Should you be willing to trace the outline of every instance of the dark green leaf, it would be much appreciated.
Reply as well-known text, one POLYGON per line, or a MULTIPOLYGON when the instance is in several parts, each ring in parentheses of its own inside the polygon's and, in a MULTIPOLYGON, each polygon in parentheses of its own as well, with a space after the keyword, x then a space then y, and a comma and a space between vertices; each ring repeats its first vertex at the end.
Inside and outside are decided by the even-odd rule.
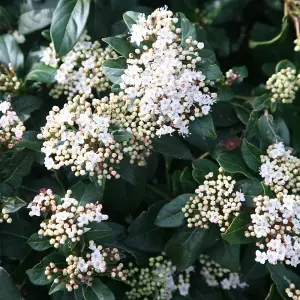
POLYGON ((100 279, 96 278, 93 281, 92 285, 89 287, 84 287, 82 288, 82 292, 84 299, 91 300, 115 300, 114 294, 111 292, 109 288, 100 281, 100 279))
POLYGON ((279 62, 276 66, 275 73, 276 71, 276 73, 281 71, 283 69, 292 68, 290 69, 296 70, 296 67, 291 61, 287 60, 283 60, 279 62))
POLYGON ((239 75, 239 76, 235 82, 234 80, 234 83, 237 82, 239 83, 243 81, 244 79, 244 78, 248 77, 248 70, 246 66, 239 66, 241 67, 235 66, 237 67, 233 67, 232 69, 234 73, 238 73, 239 75))
POLYGON ((232 245, 228 243, 224 240, 220 240, 214 247, 211 251, 210 254, 211 258, 222 266, 231 270, 231 271, 238 272, 240 267, 239 263, 240 259, 240 246, 238 245, 232 245))
POLYGON ((21 300, 22 298, 22 296, 18 288, 16 287, 8 273, 1 267, 0 268, 0 300, 21 300))
POLYGON ((171 238, 167 243, 165 247, 165 251, 172 261, 178 268, 182 270, 188 267, 194 263, 205 246, 205 239, 207 235, 208 230, 201 228, 189 228, 185 226, 182 228, 178 228, 175 232, 171 238))
POLYGON ((225 232, 221 234, 224 240, 225 240, 231 244, 247 244, 253 242, 253 238, 247 237, 245 235, 245 230, 247 230, 251 223, 251 219, 248 212, 244 211, 234 218, 234 219, 230 225, 225 232))
POLYGON ((244 193, 245 197, 245 205, 249 207, 255 207, 255 203, 253 202, 253 198, 257 196, 262 195, 264 194, 264 190, 262 185, 260 181, 256 179, 247 179, 243 180, 237 181, 235 188, 238 190, 240 190, 244 193))
POLYGON ((218 166, 213 162, 207 159, 198 159, 194 161, 193 162, 193 168, 194 168, 193 172, 193 176, 194 178, 197 182, 202 184, 205 179, 205 176, 212 171, 215 176, 218 174, 218 166))
POLYGON ((180 139, 174 136, 165 135, 160 138, 155 138, 153 141, 153 145, 154 151, 164 154, 168 156, 173 157, 180 159, 184 159, 188 160, 192 159, 192 156, 189 149, 182 143, 180 139))
POLYGON ((126 245, 130 246, 136 249, 148 252, 161 252, 163 249, 165 238, 166 230, 158 227, 154 225, 157 216, 162 206, 165 202, 160 201, 152 205, 148 210, 141 213, 131 224, 128 230, 128 236, 125 241, 124 241, 126 245))
POLYGON ((115 50, 123 56, 127 58, 128 58, 130 53, 134 53, 134 48, 125 38, 117 37, 109 37, 101 39, 108 44, 115 50))
POLYGON ((32 249, 36 250, 37 251, 43 251, 51 247, 52 247, 49 241, 49 239, 39 235, 38 233, 34 233, 28 240, 28 243, 32 249))
POLYGON ((53 282, 51 286, 49 291, 49 295, 56 293, 54 292, 62 291, 66 290, 66 282, 63 281, 64 277, 63 275, 62 275, 58 277, 59 283, 57 283, 53 282))
POLYGON ((266 298, 264 299, 267 300, 280 300, 282 299, 279 293, 278 292, 275 282, 274 284, 273 282, 270 288, 269 292, 266 298))
POLYGON ((16 147, 21 148, 27 148, 33 150, 40 153, 43 142, 42 140, 37 139, 37 136, 38 132, 34 131, 27 131, 25 132, 24 133, 21 142, 16 145, 16 147))
POLYGON ((290 283, 296 284, 294 285, 299 288, 300 282, 300 277, 292 271, 283 264, 270 265, 268 262, 267 267, 270 273, 272 279, 275 283, 278 291, 282 298, 286 300, 290 299, 285 291, 286 288, 288 288, 290 283))
POLYGON ((288 128, 284 119, 279 117, 275 121, 275 126, 277 135, 279 136, 284 143, 286 145, 290 145, 290 133, 288 128))
POLYGON ((22 70, 24 63, 24 56, 19 47, 16 41, 13 36, 9 34, 5 34, 5 35, 0 36, 0 62, 1 62, 7 65, 11 63, 15 70, 18 72, 22 70))
POLYGON ((55 78, 57 71, 58 70, 54 68, 44 64, 45 63, 38 63, 40 64, 35 64, 28 74, 27 75, 25 79, 27 81, 34 81, 44 83, 53 83, 57 80, 55 78))
POLYGON ((124 21, 130 31, 131 31, 131 29, 132 25, 136 24, 138 19, 138 17, 140 13, 132 11, 129 11, 125 13, 124 12, 123 17, 124 21))
POLYGON ((74 46, 77 42, 84 29, 89 14, 90 6, 90 0, 60 0, 54 12, 50 29, 51 36, 56 52, 61 56, 67 54, 74 46))
POLYGON ((118 57, 120 58, 113 59, 109 59, 103 62, 103 72, 108 78, 112 83, 117 84, 121 83, 121 76, 124 72, 127 67, 126 60, 124 57, 118 57))
POLYGON ((192 37, 192 40, 196 40, 196 34, 195 25, 190 22, 185 16, 183 13, 179 13, 178 15, 180 20, 181 28, 181 43, 184 45, 186 45, 186 40, 191 37, 192 37))
POLYGON ((88 241, 92 240, 97 241, 97 240, 105 238, 113 234, 113 230, 107 225, 103 222, 97 223, 98 222, 93 222, 88 225, 88 228, 90 228, 90 230, 83 234, 88 241))
POLYGON ((262 95, 255 98, 253 103, 254 111, 260 111, 271 106, 271 95, 266 93, 262 95))
POLYGON ((259 118, 258 122, 258 126, 260 133, 264 139, 271 143, 274 143, 281 139, 280 138, 278 135, 277 135, 275 126, 273 116, 269 114, 265 114, 259 118))
POLYGON ((194 120, 194 121, 190 123, 189 128, 191 133, 194 133, 200 136, 205 137, 213 138, 217 136, 216 135, 214 125, 212 119, 210 115, 209 115, 198 118, 194 120))
POLYGON ((160 227, 178 227, 184 224, 185 219, 184 214, 181 209, 185 206, 189 198, 193 196, 193 194, 186 194, 178 196, 169 203, 163 206, 158 215, 154 224, 160 227))
POLYGON ((241 122, 245 125, 246 125, 249 119, 251 111, 244 106, 241 105, 237 103, 233 103, 234 108, 237 116, 241 122))
POLYGON ((128 141, 133 138, 133 135, 129 132, 125 130, 120 130, 122 129, 115 131, 114 130, 113 134, 115 141, 119 142, 128 141))
POLYGON ((63 267, 67 265, 65 258, 65 257, 58 253, 54 253, 45 257, 40 263, 36 265, 31 269, 27 270, 27 275, 28 275, 31 282, 36 285, 46 285, 52 282, 53 278, 49 280, 45 274, 45 269, 52 261, 59 268, 63 267))
POLYGON ((30 118, 31 113, 36 110, 40 108, 43 103, 43 99, 39 98, 40 97, 29 95, 25 95, 27 96, 21 96, 13 97, 12 102, 13 109, 15 110, 17 114, 21 121, 25 121, 30 118))
POLYGON ((260 157, 263 153, 263 151, 262 151, 252 144, 250 143, 245 139, 243 139, 241 151, 242 151, 242 155, 247 166, 252 170, 258 172, 259 168, 261 164, 260 157))
POLYGON ((226 172, 231 173, 240 173, 250 178, 254 178, 253 177, 247 167, 240 154, 233 152, 223 152, 217 159, 217 160, 220 165, 226 172))
POLYGON ((88 182, 82 181, 78 181, 75 185, 71 187, 72 193, 72 197, 76 198, 79 201, 80 205, 84 205, 88 203, 94 203, 98 201, 101 202, 103 195, 103 191, 101 187, 98 183, 88 182))

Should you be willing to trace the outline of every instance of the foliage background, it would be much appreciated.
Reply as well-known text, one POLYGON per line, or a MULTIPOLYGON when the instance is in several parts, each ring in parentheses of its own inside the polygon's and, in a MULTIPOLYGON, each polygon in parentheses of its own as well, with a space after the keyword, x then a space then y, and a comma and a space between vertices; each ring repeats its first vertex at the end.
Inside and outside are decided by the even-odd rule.
MULTIPOLYGON (((12 1, 2 0, 0 8, 0 60, 5 62, 4 53, 9 53, 13 59, 20 60, 19 77, 29 81, 19 95, 13 97, 13 107, 25 123, 27 130, 24 140, 12 151, 0 152, 0 196, 18 197, 27 202, 31 201, 41 188, 48 187, 61 196, 67 189, 72 188, 75 196, 81 199, 102 201, 106 212, 110 217, 109 225, 115 233, 101 241, 119 248, 132 255, 138 264, 144 264, 149 256, 159 254, 163 249, 176 265, 182 269, 192 264, 203 251, 209 252, 215 260, 233 271, 239 271, 249 285, 248 289, 241 291, 224 291, 206 286, 199 273, 195 274, 189 299, 279 299, 284 296, 283 277, 289 277, 288 269, 280 265, 274 268, 254 262, 255 244, 232 245, 224 240, 214 226, 204 233, 202 229, 189 229, 183 225, 177 228, 165 228, 154 225, 161 206, 182 194, 193 193, 201 178, 202 166, 197 167, 197 159, 205 157, 217 161, 227 172, 235 174, 241 185, 248 190, 247 203, 251 210, 253 196, 264 192, 256 174, 251 167, 244 138, 263 150, 272 142, 279 138, 292 147, 297 155, 300 151, 299 96, 293 104, 285 106, 279 105, 272 118, 263 116, 264 104, 254 100, 264 92, 263 85, 275 69, 275 65, 281 60, 289 59, 299 68, 299 53, 293 51, 294 30, 292 22, 288 19, 283 22, 283 2, 278 0, 222 0, 218 1, 182 0, 156 1, 118 0, 93 0, 86 27, 93 40, 122 33, 126 30, 121 15, 128 10, 147 12, 167 4, 171 10, 183 12, 192 21, 204 28, 208 44, 215 52, 221 70, 225 72, 234 66, 247 66, 248 76, 241 84, 233 86, 232 90, 224 88, 212 110, 212 120, 193 126, 192 135, 184 140, 177 138, 164 138, 157 142, 146 168, 135 168, 123 179, 107 181, 104 188, 86 179, 76 178, 67 168, 49 172, 43 165, 43 156, 40 151, 41 143, 35 137, 53 105, 62 105, 61 100, 54 100, 49 95, 48 83, 50 74, 44 70, 28 75, 39 58, 40 46, 48 46, 49 42, 46 38, 54 9, 59 1, 53 0, 12 1), (18 46, 12 41, 12 47, 19 47, 23 55, 6 49, 5 35, 16 29, 27 37, 25 43, 18 46), (253 112, 253 100, 256 105, 253 112)), ((0 275, 0 299, 17 299, 21 296, 28 300, 48 299, 61 300, 74 299, 74 293, 60 292, 48 296, 49 287, 33 285, 25 272, 38 263, 50 250, 38 253, 27 244, 30 236, 38 231, 39 221, 30 219, 26 207, 13 214, 13 224, 0 224, 0 245, 1 265, 11 277, 1 270, 0 275)), ((116 299, 122 299, 126 286, 119 282, 104 279, 105 284, 114 292, 116 299)), ((298 269, 294 267, 293 272, 300 274, 298 269)), ((175 299, 184 299, 180 295, 175 299)))

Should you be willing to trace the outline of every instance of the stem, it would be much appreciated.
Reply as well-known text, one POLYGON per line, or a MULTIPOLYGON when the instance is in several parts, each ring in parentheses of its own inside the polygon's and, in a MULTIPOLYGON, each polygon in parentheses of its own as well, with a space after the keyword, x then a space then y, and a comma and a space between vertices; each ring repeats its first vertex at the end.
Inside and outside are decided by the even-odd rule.
POLYGON ((169 196, 160 190, 149 184, 146 185, 148 186, 146 186, 148 190, 152 191, 153 193, 161 197, 169 202, 170 201, 169 196))
POLYGON ((210 155, 210 153, 208 152, 206 152, 200 156, 199 159, 204 159, 206 157, 210 155))
POLYGON ((247 101, 248 102, 252 102, 254 98, 253 97, 249 97, 240 95, 234 95, 234 98, 247 101))
POLYGON ((169 157, 168 157, 164 155, 165 165, 165 174, 167 183, 168 191, 168 195, 172 195, 172 184, 171 179, 169 175, 170 164, 169 161, 169 157))

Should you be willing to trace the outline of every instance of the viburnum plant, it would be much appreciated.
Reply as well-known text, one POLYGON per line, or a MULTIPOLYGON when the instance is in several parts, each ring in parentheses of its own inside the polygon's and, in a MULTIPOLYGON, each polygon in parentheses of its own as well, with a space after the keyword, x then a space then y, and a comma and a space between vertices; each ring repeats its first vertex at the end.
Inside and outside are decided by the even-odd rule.
POLYGON ((173 0, 166 1, 126 0, 2 0, 0 8, 0 254, 0 298, 7 300, 73 299, 80 300, 114 299, 173 300, 185 299, 252 300, 300 299, 300 97, 298 92, 300 85, 300 2, 296 0, 218 0, 195 1, 173 0))

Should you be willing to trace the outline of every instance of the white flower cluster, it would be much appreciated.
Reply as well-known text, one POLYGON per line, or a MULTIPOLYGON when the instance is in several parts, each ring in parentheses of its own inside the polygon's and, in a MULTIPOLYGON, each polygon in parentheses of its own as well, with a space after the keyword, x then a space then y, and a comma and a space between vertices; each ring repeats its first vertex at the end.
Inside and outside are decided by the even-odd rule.
POLYGON ((108 215, 102 214, 102 205, 96 202, 95 204, 91 203, 81 206, 77 200, 70 197, 72 192, 69 189, 63 199, 61 197, 61 203, 52 204, 52 192, 44 193, 37 196, 28 206, 31 210, 30 215, 37 215, 40 213, 36 209, 42 211, 50 210, 51 214, 51 217, 40 224, 41 229, 38 232, 38 234, 45 237, 49 237, 49 243, 56 248, 65 243, 68 238, 73 242, 79 241, 81 236, 84 232, 86 226, 91 222, 100 222, 108 219, 108 215))
POLYGON ((226 176, 222 168, 219 169, 220 174, 214 179, 213 173, 210 173, 205 176, 206 179, 203 184, 196 189, 196 196, 190 198, 185 206, 182 210, 187 220, 187 227, 197 227, 208 228, 210 223, 214 223, 219 224, 221 232, 225 232, 233 218, 238 215, 241 209, 242 203, 245 199, 244 194, 239 191, 234 191, 236 181, 230 176, 226 176))
POLYGON ((261 160, 262 164, 260 168, 260 174, 264 180, 264 184, 270 187, 270 189, 276 193, 282 192, 287 193, 289 192, 296 193, 300 191, 300 176, 299 172, 300 168, 300 159, 292 155, 290 149, 286 150, 282 142, 278 142, 268 147, 266 155, 261 156, 261 160))
POLYGON ((251 215, 251 224, 245 234, 248 237, 255 237, 259 239, 256 245, 261 249, 256 251, 256 261, 257 261, 263 264, 267 261, 271 264, 277 264, 277 262, 284 262, 295 267, 300 263, 300 240, 299 236, 300 230, 300 196, 292 195, 282 194, 277 194, 276 198, 270 198, 267 196, 259 196, 254 198, 255 205, 256 203, 255 213, 251 215))
POLYGON ((151 131, 146 123, 143 129, 143 123, 136 124, 132 119, 136 117, 136 112, 131 113, 127 116, 127 108, 121 96, 111 95, 100 99, 93 99, 91 104, 88 102, 85 95, 75 97, 72 101, 68 101, 61 110, 55 106, 47 117, 47 122, 38 138, 45 140, 41 151, 45 153, 46 157, 44 162, 47 169, 58 169, 63 166, 70 166, 76 176, 83 175, 98 176, 98 182, 101 184, 104 175, 108 180, 113 177, 118 178, 120 177, 118 170, 120 162, 127 156, 131 163, 137 162, 140 166, 145 164, 145 157, 149 155, 152 148, 150 140, 151 131), (127 133, 125 130, 131 130, 127 133))
POLYGON ((12 219, 7 212, 7 209, 6 208, 2 208, 0 215, 0 223, 4 223, 5 222, 10 224, 11 222, 12 224, 12 219))
POLYGON ((44 50, 43 55, 41 59, 44 63, 53 67, 58 68, 55 78, 57 82, 49 93, 54 98, 58 98, 62 95, 66 95, 68 100, 72 100, 73 97, 78 94, 85 94, 87 97, 94 98, 93 89, 94 89, 98 92, 105 91, 109 86, 109 82, 103 73, 102 66, 103 62, 108 59, 117 57, 117 54, 109 47, 102 49, 100 43, 97 41, 91 43, 90 38, 85 31, 77 43, 72 50, 61 59, 61 64, 59 59, 52 44, 44 50))
POLYGON ((289 298, 292 298, 294 300, 300 300, 300 289, 296 289, 295 284, 291 283, 290 283, 289 287, 285 289, 285 291, 289 298))
POLYGON ((266 84, 267 89, 271 91, 272 95, 271 102, 277 102, 285 104, 286 103, 292 103, 295 99, 297 90, 299 89, 300 83, 300 74, 297 75, 295 70, 289 67, 287 69, 283 69, 277 73, 272 75, 268 80, 266 84))
POLYGON ((138 115, 141 120, 152 123, 156 130, 156 135, 160 136, 178 131, 183 136, 189 134, 188 126, 190 121, 209 113, 216 97, 216 93, 210 93, 205 81, 205 77, 201 72, 196 70, 196 65, 201 59, 199 52, 205 45, 189 37, 185 41, 181 41, 181 29, 175 27, 179 19, 174 14, 165 7, 156 10, 146 18, 144 14, 139 15, 137 23, 132 26, 131 31, 131 42, 136 44, 141 47, 135 50, 127 61, 128 66, 121 78, 121 82, 120 86, 138 108, 138 115))
POLYGON ((181 296, 188 296, 190 285, 190 273, 195 270, 192 266, 181 273, 177 271, 175 266, 173 266, 171 261, 166 260, 162 255, 154 258, 149 258, 149 266, 145 268, 134 268, 131 263, 129 266, 126 283, 130 285, 131 287, 130 291, 126 292, 126 298, 130 300, 141 299, 170 300, 175 292, 178 291, 181 296))
POLYGON ((211 287, 219 287, 222 289, 227 290, 247 287, 249 285, 245 282, 242 282, 239 274, 230 271, 229 269, 221 267, 221 265, 210 259, 208 255, 201 254, 199 260, 201 267, 200 273, 204 278, 207 284, 211 287))
POLYGON ((55 197, 51 189, 41 189, 39 194, 34 197, 33 201, 28 204, 27 208, 31 209, 30 210, 29 215, 32 216, 41 216, 41 212, 51 211, 55 212, 56 210, 56 206, 57 206, 55 197))
POLYGON ((229 86, 233 85, 231 84, 240 77, 240 74, 237 72, 233 72, 233 70, 231 69, 227 71, 225 75, 226 79, 225 81, 225 85, 229 86))
POLYGON ((16 73, 11 63, 8 64, 8 68, 3 64, 1 64, 0 69, 0 92, 8 93, 10 94, 14 94, 20 88, 21 84, 16 75, 16 73), (2 73, 1 71, 2 69, 2 73))
POLYGON ((3 101, 1 102, 0 103, 0 146, 1 144, 5 144, 9 147, 7 148, 12 148, 15 144, 20 142, 23 136, 23 134, 25 130, 23 123, 19 118, 14 110, 12 109, 11 104, 9 101, 3 101))
POLYGON ((122 280, 126 280, 127 275, 127 271, 123 269, 123 264, 117 262, 121 259, 117 249, 104 248, 100 245, 97 246, 94 241, 89 241, 89 252, 83 257, 73 256, 75 255, 69 255, 66 259, 68 266, 60 270, 52 261, 45 269, 45 274, 49 280, 54 279, 54 283, 59 284, 60 282, 64 282, 67 290, 70 292, 74 289, 78 289, 78 283, 84 283, 91 287, 93 278, 99 274, 105 275, 122 280))

